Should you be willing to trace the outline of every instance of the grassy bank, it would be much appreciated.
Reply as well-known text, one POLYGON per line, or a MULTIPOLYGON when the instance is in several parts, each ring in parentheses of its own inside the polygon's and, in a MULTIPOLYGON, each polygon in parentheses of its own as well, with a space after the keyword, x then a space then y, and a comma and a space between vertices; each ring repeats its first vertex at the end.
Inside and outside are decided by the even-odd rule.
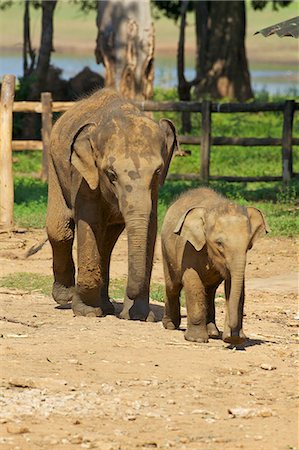
MULTIPOLYGON (((273 236, 291 236, 299 234, 298 204, 299 180, 291 182, 289 186, 283 188, 281 182, 269 183, 229 183, 218 181, 211 182, 210 186, 219 192, 244 205, 253 205, 261 209, 267 217, 273 236)), ((38 179, 41 168, 41 152, 14 152, 15 191, 15 222, 17 226, 34 227, 43 227, 45 223, 47 196, 47 186, 38 179)), ((260 147, 249 148, 235 147, 213 147, 211 155, 211 175, 218 175, 260 176, 265 175, 281 175, 281 149, 277 147, 260 147)), ((213 136, 280 137, 282 133, 282 113, 257 113, 253 114, 213 114, 213 136)), ((187 189, 199 187, 199 182, 187 182, 167 181, 160 192, 158 212, 160 226, 168 207, 178 195, 187 189)), ((173 158, 170 169, 170 173, 199 173, 199 146, 188 146, 191 156, 173 158)), ((157 112, 155 119, 166 116, 172 119, 176 125, 179 133, 183 133, 180 127, 180 115, 176 113, 163 114, 157 112)), ((170 90, 166 92, 156 91, 155 100, 175 99, 177 94, 170 90)), ((193 114, 192 119, 194 136, 199 134, 200 114, 193 114)), ((299 173, 299 147, 294 147, 293 157, 294 161, 294 171, 299 173)), ((294 129, 294 136, 299 137, 299 120, 295 116, 294 129)), ((266 98, 270 101, 285 100, 280 98, 266 98)), ((265 100, 265 94, 261 100, 265 100)))

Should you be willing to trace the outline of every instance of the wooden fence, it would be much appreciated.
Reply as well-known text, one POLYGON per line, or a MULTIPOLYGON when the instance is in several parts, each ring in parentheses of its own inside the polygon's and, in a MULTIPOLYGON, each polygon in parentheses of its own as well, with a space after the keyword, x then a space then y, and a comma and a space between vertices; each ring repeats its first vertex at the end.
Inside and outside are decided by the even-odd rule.
MULTIPOLYGON (((180 144, 199 145, 200 161, 198 174, 172 174, 167 178, 174 179, 201 180, 205 182, 212 180, 241 181, 247 182, 254 181, 282 181, 286 183, 294 176, 292 157, 292 145, 299 145, 299 138, 292 138, 294 112, 299 109, 299 103, 291 100, 279 103, 214 103, 210 101, 196 102, 159 102, 147 101, 134 103, 142 110, 149 112, 188 112, 201 114, 201 136, 179 136, 180 144), (212 146, 242 146, 246 147, 261 146, 274 146, 281 147, 282 161, 282 176, 244 177, 210 176, 210 156, 212 146), (283 129, 281 138, 227 137, 212 137, 212 114, 227 113, 245 113, 274 112, 283 113, 283 129)), ((47 157, 52 126, 52 113, 57 112, 64 112, 72 106, 75 102, 53 102, 51 93, 41 93, 41 102, 14 101, 15 79, 14 75, 6 75, 3 79, 1 93, 0 116, 0 228, 12 226, 13 216, 13 191, 12 150, 43 150, 42 173, 42 179, 47 180, 47 157), (40 113, 42 118, 42 140, 12 140, 13 113, 17 112, 40 113)))

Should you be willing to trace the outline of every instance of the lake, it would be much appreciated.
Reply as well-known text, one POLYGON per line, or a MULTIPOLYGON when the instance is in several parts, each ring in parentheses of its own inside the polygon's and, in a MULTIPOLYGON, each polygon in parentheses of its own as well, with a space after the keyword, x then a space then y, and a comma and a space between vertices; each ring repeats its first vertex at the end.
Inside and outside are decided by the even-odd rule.
MULTIPOLYGON (((255 93, 265 91, 273 95, 277 94, 284 95, 298 95, 298 87, 299 83, 298 72, 295 67, 289 67, 285 69, 281 67, 276 68, 252 67, 251 71, 252 87, 255 93)), ((54 53, 52 57, 52 64, 62 69, 62 78, 69 79, 79 72, 87 65, 90 69, 96 72, 101 72, 101 66, 97 65, 93 56, 63 55, 58 55, 54 53)), ((177 86, 176 65, 175 59, 171 57, 157 57, 155 61, 155 86, 165 88, 177 86)), ((22 60, 19 54, 2 53, 0 63, 0 79, 5 74, 13 74, 19 77, 22 75, 22 60)), ((192 68, 192 61, 189 57, 186 61, 186 78, 191 80, 194 76, 194 71, 192 68)))

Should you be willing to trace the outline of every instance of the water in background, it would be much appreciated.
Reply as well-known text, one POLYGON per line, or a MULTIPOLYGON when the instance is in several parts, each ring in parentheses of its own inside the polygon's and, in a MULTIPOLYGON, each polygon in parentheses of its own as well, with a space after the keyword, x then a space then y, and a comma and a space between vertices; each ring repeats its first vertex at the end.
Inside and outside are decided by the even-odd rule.
MULTIPOLYGON (((255 92, 265 91, 271 94, 278 94, 283 95, 290 94, 294 95, 298 94, 298 86, 299 84, 298 73, 295 69, 285 69, 282 67, 278 69, 251 69, 251 73, 252 87, 255 92)), ((54 54, 52 58, 52 64, 62 69, 62 77, 68 79, 72 77, 82 70, 86 66, 96 72, 100 72, 100 66, 96 64, 93 56, 83 56, 73 55, 63 56, 54 54)), ((176 63, 173 58, 156 57, 155 62, 155 87, 168 88, 177 86, 176 63)), ((0 66, 0 79, 5 74, 13 74, 18 77, 22 76, 22 58, 16 54, 5 54, 1 55, 0 66)), ((194 71, 192 67, 192 61, 187 61, 186 68, 186 78, 190 80, 194 77, 194 71)))

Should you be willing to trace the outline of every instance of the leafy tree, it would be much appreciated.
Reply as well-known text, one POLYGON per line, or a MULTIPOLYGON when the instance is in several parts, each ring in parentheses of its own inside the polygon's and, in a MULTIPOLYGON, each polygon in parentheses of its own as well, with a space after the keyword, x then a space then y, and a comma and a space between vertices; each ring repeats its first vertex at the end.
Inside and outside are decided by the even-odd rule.
MULTIPOLYGON (((246 13, 244 0, 238 1, 219 1, 203 0, 199 1, 175 0, 163 1, 153 0, 155 7, 168 17, 180 22, 180 34, 178 48, 178 60, 177 64, 179 84, 178 89, 180 98, 185 100, 190 98, 190 91, 193 85, 198 96, 208 95, 214 98, 228 97, 243 101, 253 97, 250 80, 245 47, 246 13), (184 37, 187 11, 194 11, 195 17, 196 41, 196 76, 194 80, 186 81, 184 73, 184 37)), ((253 9, 264 9, 269 2, 265 0, 251 0, 253 9)), ((287 6, 293 0, 272 0, 272 6, 276 10, 280 7, 287 6)))

